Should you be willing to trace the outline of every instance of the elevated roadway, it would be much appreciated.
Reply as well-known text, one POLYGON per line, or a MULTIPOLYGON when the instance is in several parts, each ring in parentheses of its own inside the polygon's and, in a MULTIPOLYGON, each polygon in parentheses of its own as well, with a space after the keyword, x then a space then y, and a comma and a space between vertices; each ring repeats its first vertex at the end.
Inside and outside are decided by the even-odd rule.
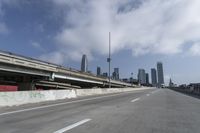
MULTIPOLYGON (((97 77, 97 76, 90 73, 87 73, 79 71, 74 69, 68 68, 55 64, 35 59, 15 54, 8 52, 0 51, 0 71, 1 75, 4 75, 4 77, 12 77, 19 85, 22 90, 26 88, 34 88, 33 84, 38 82, 39 81, 50 81, 61 82, 78 86, 85 88, 90 87, 107 87, 108 85, 109 80, 107 78, 103 77, 97 77)), ((124 82, 113 80, 111 80, 111 86, 114 87, 130 87, 133 85, 124 82)))

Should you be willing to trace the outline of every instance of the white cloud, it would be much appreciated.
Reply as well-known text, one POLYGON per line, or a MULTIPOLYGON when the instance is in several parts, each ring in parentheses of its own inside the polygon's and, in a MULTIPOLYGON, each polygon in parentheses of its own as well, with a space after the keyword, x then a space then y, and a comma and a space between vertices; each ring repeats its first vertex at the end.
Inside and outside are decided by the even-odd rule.
MULTIPOLYGON (((200 36, 200 1, 198 0, 144 0, 140 5, 135 7, 133 2, 129 0, 108 0, 94 0, 90 1, 80 0, 53 0, 58 7, 66 7, 65 19, 66 23, 62 31, 57 34, 56 39, 59 44, 58 47, 60 48, 57 52, 65 50, 69 52, 74 53, 85 53, 91 56, 95 53, 104 55, 108 53, 108 34, 110 30, 112 33, 112 53, 125 49, 132 49, 133 55, 137 56, 145 54, 175 54, 183 52, 183 47, 187 42, 191 41, 195 42, 199 40, 200 36), (122 6, 124 10, 120 11, 122 6)), ((73 54, 68 54, 69 58, 73 59, 73 54)))
POLYGON ((31 42, 31 45, 36 48, 40 48, 41 46, 39 43, 35 42, 31 42))
POLYGON ((62 65, 65 60, 65 57, 63 53, 59 52, 51 52, 53 53, 45 54, 39 57, 39 59, 49 62, 62 65))
POLYGON ((31 45, 38 50, 45 52, 45 50, 40 43, 33 41, 31 41, 31 45))
POLYGON ((196 56, 200 56, 200 43, 196 43, 192 45, 189 50, 189 55, 196 56))

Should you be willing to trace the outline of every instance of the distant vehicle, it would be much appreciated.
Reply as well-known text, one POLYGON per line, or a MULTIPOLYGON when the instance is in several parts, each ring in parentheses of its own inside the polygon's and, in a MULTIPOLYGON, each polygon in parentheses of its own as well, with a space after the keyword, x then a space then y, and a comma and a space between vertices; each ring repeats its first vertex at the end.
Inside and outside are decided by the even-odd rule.
POLYGON ((165 84, 162 84, 158 87, 161 88, 166 88, 165 84))

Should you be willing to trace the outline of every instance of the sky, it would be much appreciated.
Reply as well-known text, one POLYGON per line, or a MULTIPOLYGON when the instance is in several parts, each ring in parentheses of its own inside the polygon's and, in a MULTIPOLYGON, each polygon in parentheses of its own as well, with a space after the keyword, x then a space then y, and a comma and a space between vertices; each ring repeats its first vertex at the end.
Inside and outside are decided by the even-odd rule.
POLYGON ((151 68, 156 68, 156 62, 159 61, 163 62, 165 82, 168 83, 170 77, 176 84, 193 83, 200 82, 200 0, 112 0, 0 0, 0 50, 7 51, 26 56, 54 63, 68 67, 79 69, 82 55, 86 54, 89 61, 89 70, 96 74, 96 67, 100 66, 103 72, 108 72, 108 64, 106 61, 108 54, 109 32, 111 32, 111 47, 112 59, 111 68, 119 67, 120 71, 120 77, 123 78, 131 77, 131 72, 136 79, 139 68, 144 68, 149 74, 151 68))

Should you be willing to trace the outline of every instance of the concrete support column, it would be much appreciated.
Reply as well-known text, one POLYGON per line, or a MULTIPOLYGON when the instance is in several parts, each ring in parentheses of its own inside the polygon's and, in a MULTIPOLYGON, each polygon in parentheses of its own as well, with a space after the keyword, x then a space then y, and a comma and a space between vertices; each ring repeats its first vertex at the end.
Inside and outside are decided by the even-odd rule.
POLYGON ((19 83, 18 88, 19 91, 34 90, 35 88, 35 84, 34 83, 22 82, 23 83, 19 83))
POLYGON ((22 82, 18 83, 18 90, 21 91, 30 90, 34 90, 35 88, 35 84, 32 80, 31 77, 27 76, 24 76, 22 80, 22 82))

